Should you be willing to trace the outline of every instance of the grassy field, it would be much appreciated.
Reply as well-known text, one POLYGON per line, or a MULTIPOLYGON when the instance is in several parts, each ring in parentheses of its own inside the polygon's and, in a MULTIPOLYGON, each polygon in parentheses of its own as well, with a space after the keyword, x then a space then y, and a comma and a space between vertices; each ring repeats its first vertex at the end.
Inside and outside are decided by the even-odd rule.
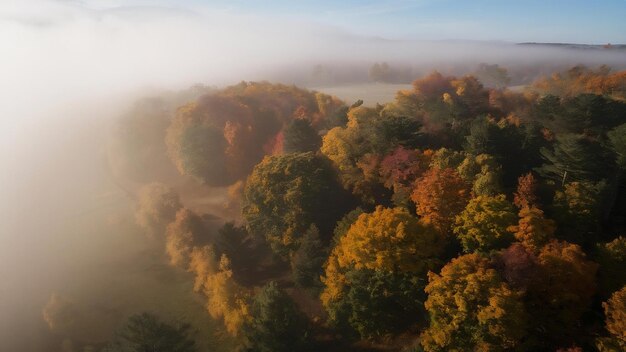
POLYGON ((311 87, 310 89, 316 90, 339 98, 350 104, 360 99, 364 101, 364 106, 374 106, 378 103, 382 104, 390 102, 394 100, 397 91, 402 90, 410 89, 413 87, 409 84, 368 83, 362 84, 346 85, 340 86, 318 87, 311 87))

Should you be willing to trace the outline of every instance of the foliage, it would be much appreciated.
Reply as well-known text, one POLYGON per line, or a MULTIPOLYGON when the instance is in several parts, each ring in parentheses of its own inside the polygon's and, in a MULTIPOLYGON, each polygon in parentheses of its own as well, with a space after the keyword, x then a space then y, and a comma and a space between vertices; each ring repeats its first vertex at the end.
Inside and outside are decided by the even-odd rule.
POLYGON ((618 290, 626 284, 626 272, 624 269, 626 266, 626 238, 621 236, 608 243, 598 243, 596 248, 597 252, 595 258, 599 265, 598 280, 600 292, 604 297, 608 297, 614 292, 618 290))
POLYGON ((166 231, 166 243, 165 248, 172 265, 187 269, 189 265, 189 261, 193 247, 197 243, 202 239, 204 232, 202 221, 198 215, 183 207, 176 215, 175 221, 169 224, 166 231))
POLYGON ((603 144, 584 135, 568 134, 561 134, 557 136, 552 149, 542 148, 541 153, 546 162, 541 167, 536 169, 539 174, 544 177, 555 181, 561 183, 565 181, 572 182, 581 182, 585 181, 596 182, 611 175, 614 168, 614 158, 610 151, 603 144))
POLYGON ((470 200, 466 207, 456 218, 455 225, 453 231, 460 241, 466 253, 473 252, 487 252, 491 250, 503 248, 512 242, 513 237, 507 229, 516 222, 517 218, 513 205, 507 201, 505 195, 498 195, 494 197, 484 196, 479 196, 470 200))
POLYGON ((250 319, 243 325, 244 350, 258 352, 277 352, 306 351, 311 349, 306 318, 303 314, 299 312, 295 304, 285 292, 279 288, 275 281, 265 285, 256 296, 250 310, 250 319))
POLYGON ((518 208, 522 209, 524 208, 539 207, 538 188, 538 179, 530 172, 518 178, 518 184, 516 192, 514 194, 514 203, 518 208))
POLYGON ((607 133, 609 139, 612 147, 614 151, 617 156, 617 160, 618 164, 622 169, 626 169, 626 122, 625 124, 620 125, 607 133))
POLYGON ((195 342, 191 335, 191 327, 187 324, 181 324, 171 325, 163 322, 157 317, 148 313, 143 313, 129 317, 127 323, 118 333, 115 340, 110 345, 107 350, 123 352, 169 351, 174 352, 189 352, 196 351, 195 342))
POLYGON ((519 348, 527 330, 528 318, 524 310, 520 293, 510 288, 490 265, 489 261, 478 254, 469 254, 454 259, 443 268, 440 274, 429 273, 429 283, 426 289, 428 296, 425 306, 430 316, 430 327, 422 333, 421 342, 425 351, 453 351, 458 350, 501 351, 519 348))
POLYGON ((469 191, 467 183, 460 177, 456 171, 450 168, 443 169, 431 168, 419 179, 415 183, 411 198, 416 205, 416 212, 424 222, 431 224, 444 234, 449 231, 454 222, 454 217, 464 209, 469 199, 469 191))
POLYGON ((437 258, 443 250, 444 241, 436 232, 421 223, 404 208, 389 209, 378 206, 374 212, 361 214, 345 235, 341 237, 329 257, 322 280, 325 285, 322 301, 332 320, 340 324, 347 323, 363 336, 374 335, 392 330, 399 322, 388 319, 383 321, 365 322, 353 317, 355 315, 362 316, 367 307, 395 307, 393 312, 369 312, 370 316, 380 316, 388 314, 398 314, 398 318, 406 316, 402 313, 408 311, 419 312, 419 306, 415 300, 406 301, 406 290, 412 287, 419 291, 419 282, 424 280, 427 271, 436 268, 438 264, 437 258), (408 302, 410 306, 402 306, 397 302, 408 302), (346 309, 351 312, 352 318, 345 314, 346 309), (381 292, 385 287, 387 291, 381 292))
POLYGON ((182 206, 178 194, 169 187, 160 183, 151 183, 142 187, 139 191, 137 205, 135 213, 135 217, 137 224, 145 230, 150 236, 154 237, 163 235, 167 225, 174 220, 177 212, 182 206))
POLYGON ((284 256, 298 247, 301 237, 311 224, 316 224, 324 236, 329 236, 333 226, 341 215, 344 207, 342 203, 340 187, 337 183, 335 174, 327 160, 309 152, 267 157, 255 167, 245 186, 242 213, 251 234, 257 236, 263 234, 275 253, 284 256))
POLYGON ((615 292, 607 302, 603 303, 604 311, 606 318, 605 322, 607 331, 611 334, 611 338, 603 340, 599 347, 600 351, 616 351, 626 349, 626 285, 620 290, 615 292))
POLYGON ((599 232, 603 207, 602 202, 606 188, 606 184, 602 182, 595 184, 587 182, 573 182, 565 185, 564 189, 556 192, 553 201, 553 208, 554 218, 560 226, 557 235, 564 239, 575 243, 584 244, 588 244, 595 241, 599 232))
POLYGON ((320 239, 319 231, 313 223, 302 237, 299 248, 295 251, 291 261, 293 281, 297 286, 312 288, 317 288, 321 287, 321 283, 320 278, 323 273, 323 265, 327 257, 326 249, 320 239))
POLYGON ((523 207, 519 213, 519 222, 517 226, 512 226, 507 229, 512 232, 513 232, 516 240, 531 248, 539 248, 546 244, 553 239, 556 228, 556 223, 552 220, 544 218, 544 212, 535 207, 523 207))
POLYGON ((303 118, 299 118, 291 121, 284 129, 282 133, 283 135, 283 152, 288 153, 294 153, 316 151, 321 147, 321 138, 316 130, 311 125, 309 120, 303 118))

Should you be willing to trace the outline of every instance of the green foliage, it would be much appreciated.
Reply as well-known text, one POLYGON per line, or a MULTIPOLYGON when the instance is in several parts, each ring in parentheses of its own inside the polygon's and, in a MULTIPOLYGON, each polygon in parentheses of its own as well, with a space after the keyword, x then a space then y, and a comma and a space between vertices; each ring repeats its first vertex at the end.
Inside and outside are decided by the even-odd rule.
POLYGON ((425 279, 413 274, 390 271, 384 271, 364 269, 357 269, 346 272, 346 280, 349 286, 342 300, 334 304, 335 314, 341 317, 336 321, 340 324, 345 323, 363 338, 379 337, 391 333, 400 331, 416 323, 417 317, 424 313, 423 304, 425 297, 423 290, 425 283, 425 279))
POLYGON ((324 158, 310 152, 271 156, 267 157, 255 167, 245 186, 242 213, 251 234, 255 236, 264 236, 275 253, 286 257, 289 252, 297 249, 301 237, 312 224, 316 224, 322 235, 328 238, 336 221, 343 214, 342 193, 330 163, 324 158))
POLYGON ((359 216, 365 212, 361 207, 357 207, 357 208, 347 213, 337 222, 333 233, 334 235, 333 239, 335 244, 339 242, 342 237, 346 234, 352 225, 359 217, 359 216))
POLYGON ((489 261, 477 254, 469 254, 454 259, 443 268, 440 274, 429 273, 429 283, 426 289, 428 296, 425 306, 430 316, 430 326, 422 333, 421 342, 425 351, 505 351, 519 349, 528 327, 528 317, 525 312, 520 293, 510 288, 490 265, 489 261))
POLYGON ((617 156, 617 160, 618 164, 622 169, 626 169, 626 122, 625 124, 620 125, 607 133, 609 139, 612 146, 613 150, 617 156))
POLYGON ((309 288, 321 288, 321 283, 320 278, 323 273, 323 265, 327 257, 326 249, 320 239, 319 231, 313 223, 303 236, 300 242, 299 248, 295 251, 291 260, 292 274, 294 283, 299 286, 309 288))
POLYGON ((618 290, 626 284, 626 259, 626 238, 621 236, 608 243, 597 243, 595 260, 600 264, 598 275, 598 280, 600 291, 603 297, 608 297, 614 292, 618 290))
POLYGON ((604 198, 606 190, 606 182, 593 183, 587 182, 573 182, 565 185, 564 189, 556 192, 553 201, 553 208, 554 218, 559 225, 557 233, 557 236, 568 241, 580 244, 589 244, 594 242, 599 234, 603 206, 602 201, 604 198))
POLYGON ((306 351, 312 349, 309 339, 308 323, 305 316, 299 311, 290 297, 273 282, 270 282, 257 294, 252 305, 250 319, 243 325, 244 350, 252 352, 279 352, 306 351))
POLYGON ((303 118, 299 118, 291 121, 283 130, 283 152, 287 153, 317 151, 321 145, 321 138, 316 130, 311 125, 310 121, 303 118))
POLYGON ((422 224, 404 208, 387 209, 379 206, 373 213, 360 215, 344 236, 340 237, 327 262, 323 281, 325 285, 321 298, 332 322, 340 326, 349 326, 363 337, 376 336, 395 331, 401 326, 405 326, 411 322, 406 313, 416 314, 420 311, 421 291, 427 271, 437 268, 439 264, 438 256, 443 252, 444 240, 436 231, 422 224), (381 311, 377 309, 393 309, 393 312, 381 311))
POLYGON ((536 170, 542 176, 560 183, 564 181, 570 182, 575 181, 588 181, 597 182, 612 175, 614 168, 614 156, 602 143, 587 136, 574 134, 561 134, 556 137, 556 141, 551 150, 546 148, 541 149, 541 154, 545 160, 545 164, 536 170))
POLYGON ((196 351, 195 343, 191 335, 191 327, 186 324, 179 324, 173 326, 163 322, 157 317, 148 313, 143 313, 130 317, 115 339, 106 350, 118 352, 158 352, 162 351, 175 352, 189 352, 196 351))
POLYGON ((516 212, 514 206, 508 201, 504 195, 498 195, 493 197, 487 196, 479 196, 470 200, 466 207, 456 218, 455 224, 453 231, 460 241, 466 253, 473 252, 485 252, 506 247, 512 242, 513 236, 507 229, 517 222, 516 212))

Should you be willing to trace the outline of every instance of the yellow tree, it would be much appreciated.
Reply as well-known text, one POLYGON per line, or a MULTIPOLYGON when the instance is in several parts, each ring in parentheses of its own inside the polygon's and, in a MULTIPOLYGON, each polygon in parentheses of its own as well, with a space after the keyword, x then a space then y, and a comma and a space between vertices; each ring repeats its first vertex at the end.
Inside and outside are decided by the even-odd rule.
POLYGON ((429 296, 424 305, 430 316, 430 325, 421 336, 421 342, 425 351, 508 351, 520 347, 520 343, 526 334, 527 320, 520 293, 510 288, 495 269, 491 268, 489 260, 475 253, 464 255, 454 259, 443 267, 440 274, 429 273, 429 283, 425 290, 429 296))
POLYGON ((364 336, 392 331, 406 323, 407 313, 412 317, 420 312, 420 292, 423 287, 419 282, 425 280, 426 272, 437 267, 439 257, 445 244, 443 238, 433 229, 424 225, 404 208, 385 208, 378 206, 373 213, 361 214, 334 248, 325 267, 325 275, 322 279, 325 286, 321 299, 331 318, 336 323, 349 325, 364 336))
POLYGON ((470 200, 466 207, 456 218, 455 225, 453 231, 460 241, 465 252, 472 252, 476 251, 483 252, 506 247, 513 239, 513 235, 507 230, 510 226, 514 225, 517 219, 513 205, 507 201, 504 195, 499 195, 494 197, 486 196, 479 196, 470 200))
POLYGON ((603 306, 605 314, 605 322, 607 331, 611 334, 611 337, 598 339, 598 349, 602 352, 616 352, 626 350, 626 285, 620 290, 615 292, 608 301, 603 303, 603 306))

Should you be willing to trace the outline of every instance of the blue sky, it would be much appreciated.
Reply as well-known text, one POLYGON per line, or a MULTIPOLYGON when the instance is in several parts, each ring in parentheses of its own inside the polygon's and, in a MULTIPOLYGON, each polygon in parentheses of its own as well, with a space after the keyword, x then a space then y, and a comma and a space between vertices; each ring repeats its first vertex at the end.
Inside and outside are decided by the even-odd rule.
POLYGON ((391 0, 384 1, 358 0, 331 1, 325 0, 185 0, 175 2, 179 5, 186 3, 192 6, 203 5, 228 10, 233 12, 267 16, 289 17, 338 27, 357 34, 403 39, 453 39, 554 42, 603 43, 626 43, 626 0, 585 1, 577 0, 391 0))

